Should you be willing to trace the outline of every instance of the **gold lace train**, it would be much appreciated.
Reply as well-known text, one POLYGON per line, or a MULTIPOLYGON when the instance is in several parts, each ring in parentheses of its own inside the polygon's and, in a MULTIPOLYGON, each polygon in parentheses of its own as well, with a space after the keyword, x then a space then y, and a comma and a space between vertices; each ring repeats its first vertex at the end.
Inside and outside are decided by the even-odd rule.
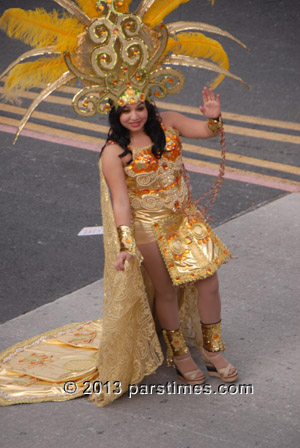
MULTIPOLYGON (((67 325, 24 341, 9 348, 0 354, 0 405, 6 405, 47 401, 64 401, 87 394, 91 400, 99 406, 108 404, 126 392, 129 384, 137 384, 147 375, 152 374, 164 360, 157 334, 151 308, 153 297, 152 285, 144 270, 140 266, 141 256, 133 257, 125 272, 116 272, 112 265, 119 250, 117 234, 108 187, 103 175, 100 162, 101 192, 101 202, 103 218, 105 258, 103 319, 67 325), (102 390, 98 389, 93 393, 87 382, 93 383, 102 385, 102 390)), ((188 344, 201 346, 202 340, 197 309, 197 291, 192 285, 177 288, 183 332, 188 344)))

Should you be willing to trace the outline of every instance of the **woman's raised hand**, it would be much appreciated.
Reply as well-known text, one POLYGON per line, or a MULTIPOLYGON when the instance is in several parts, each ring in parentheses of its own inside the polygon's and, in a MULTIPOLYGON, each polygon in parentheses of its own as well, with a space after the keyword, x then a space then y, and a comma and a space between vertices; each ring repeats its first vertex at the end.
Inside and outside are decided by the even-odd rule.
POLYGON ((203 90, 202 89, 203 106, 200 106, 200 110, 207 119, 210 118, 214 119, 218 118, 221 112, 220 99, 220 97, 218 93, 215 98, 215 96, 213 91, 210 87, 209 89, 205 86, 203 90))
POLYGON ((115 269, 119 271, 124 271, 125 269, 125 264, 126 260, 128 262, 131 260, 132 256, 132 255, 125 251, 122 251, 117 255, 116 260, 114 264, 115 269))

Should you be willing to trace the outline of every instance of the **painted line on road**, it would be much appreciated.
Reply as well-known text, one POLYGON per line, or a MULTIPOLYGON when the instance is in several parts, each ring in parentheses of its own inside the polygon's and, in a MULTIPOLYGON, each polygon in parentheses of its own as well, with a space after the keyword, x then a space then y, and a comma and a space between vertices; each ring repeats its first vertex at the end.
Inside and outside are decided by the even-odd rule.
MULTIPOLYGON (((266 187, 271 188, 277 189, 289 192, 300 193, 300 183, 292 183, 285 179, 281 179, 269 177, 262 175, 258 175, 257 173, 238 171, 230 171, 229 168, 226 168, 225 173, 225 179, 229 179, 239 181, 245 183, 249 183, 266 187), (282 180, 287 181, 282 183, 282 180)), ((216 177, 218 176, 219 172, 217 169, 207 166, 190 163, 185 159, 185 166, 188 171, 199 173, 216 177)))
MULTIPOLYGON (((99 149, 105 142, 95 138, 90 138, 98 141, 94 143, 81 141, 79 141, 74 138, 69 138, 64 134, 73 134, 71 132, 56 130, 59 131, 56 135, 43 132, 48 127, 39 125, 33 123, 29 123, 28 129, 25 129, 22 135, 28 137, 52 142, 94 151, 99 152, 99 149), (63 133, 63 135, 58 134, 63 133)), ((285 179, 268 176, 227 167, 227 173, 225 177, 243 182, 266 186, 267 187, 280 189, 284 191, 295 192, 300 192, 300 182, 292 181, 285 179), (266 180, 263 183, 262 179, 266 180)), ((184 157, 188 170, 196 172, 216 176, 218 175, 219 169, 219 165, 184 157)), ((13 134, 16 132, 16 124, 17 120, 11 119, 6 119, 11 124, 0 124, 0 131, 7 132, 13 134)))
MULTIPOLYGON (((273 141, 277 141, 285 143, 300 144, 300 137, 293 135, 261 130, 257 130, 249 128, 230 125, 226 123, 225 127, 225 131, 228 133, 250 137, 269 140, 273 141)), ((43 101, 58 104, 71 106, 71 98, 66 98, 54 95, 48 97, 43 101)), ((34 99, 37 95, 32 92, 25 92, 19 97, 25 98, 29 98, 34 99)), ((175 105, 178 109, 173 108, 173 110, 184 110, 179 107, 175 105)), ((3 87, 0 88, 0 93, 4 93, 3 87)), ((170 104, 169 102, 165 104, 170 104)))
MULTIPOLYGON (((234 113, 226 112, 222 112, 223 117, 227 120, 238 121, 245 123, 254 124, 262 126, 283 128, 284 129, 289 129, 295 131, 300 131, 300 123, 271 119, 234 113)), ((156 101, 155 103, 159 109, 170 110, 181 112, 184 112, 195 115, 202 115, 199 108, 191 106, 184 105, 173 103, 168 102, 156 101)), ((66 93, 76 94, 80 89, 68 86, 65 86, 60 90, 66 93)))
MULTIPOLYGON (((59 140, 55 140, 56 137, 64 139, 64 140, 68 146, 71 146, 71 142, 75 146, 85 149, 91 150, 99 152, 106 140, 86 135, 63 130, 29 122, 26 128, 22 131, 22 135, 29 136, 27 132, 31 131, 30 137, 39 139, 40 140, 42 139, 50 141, 55 141, 59 144, 59 140), (42 134, 44 137, 40 138, 42 134), (80 142, 82 144, 79 146, 80 142)), ((0 117, 0 124, 8 125, 9 126, 14 127, 13 133, 17 133, 16 132, 19 121, 15 119, 4 117, 0 117)))
POLYGON ((225 124, 224 129, 226 133, 245 136, 258 138, 261 139, 265 139, 269 140, 295 144, 300 144, 300 136, 297 136, 286 134, 275 132, 260 130, 243 127, 225 124))
MULTIPOLYGON (((255 175, 255 176, 267 179, 296 185, 300 185, 300 182, 288 179, 283 178, 279 178, 275 176, 272 176, 251 171, 243 170, 236 168, 228 166, 226 166, 226 171, 228 172, 237 173, 241 173, 249 175, 255 175)), ((195 159, 183 157, 184 161, 200 166, 203 166, 219 170, 219 165, 213 163, 195 159)))
MULTIPOLYGON (((228 120, 235 121, 269 127, 276 127, 284 129, 289 129, 295 131, 300 131, 300 123, 264 118, 266 117, 260 117, 240 114, 221 111, 224 119, 228 120)), ((184 105, 162 101, 156 101, 157 108, 158 107, 165 110, 172 110, 180 112, 183 112, 199 116, 201 113, 198 107, 184 105)), ((43 100, 47 102, 70 106, 73 99, 56 95, 52 95, 43 100)), ((68 94, 72 94, 72 98, 80 89, 79 88, 67 86, 63 86, 60 91, 68 94)), ((35 99, 39 93, 29 92, 24 92, 20 97, 31 99, 35 99)), ((4 93, 4 88, 0 86, 0 93, 4 93)), ((5 81, 6 77, 5 77, 0 81, 5 81)))
MULTIPOLYGON (((275 127, 297 131, 300 131, 300 124, 295 122, 288 122, 279 120, 269 119, 261 117, 252 116, 233 113, 227 112, 222 112, 223 118, 227 120, 238 121, 245 123, 253 124, 270 127, 275 127)), ((195 107, 177 104, 167 102, 163 102, 157 101, 156 104, 159 108, 166 110, 172 110, 180 112, 184 112, 197 115, 200 113, 199 108, 195 107)))
MULTIPOLYGON (((56 135, 47 133, 40 131, 28 129, 23 129, 22 136, 44 141, 60 144, 68 146, 75 147, 82 149, 90 150, 96 152, 100 152, 101 148, 106 141, 98 140, 98 143, 92 143, 84 142, 74 139, 63 136, 56 135)), ((16 131, 15 125, 7 124, 0 124, 0 131, 8 133, 15 135, 16 131)), ((27 127, 30 128, 30 126, 27 127)))
MULTIPOLYGON (((292 174, 300 175, 300 167, 298 167, 291 165, 259 159, 247 156, 227 152, 226 158, 231 161, 265 168, 285 172, 292 174)), ((69 118, 53 114, 35 111, 32 117, 39 119, 49 121, 55 123, 63 123, 66 125, 83 129, 87 129, 107 135, 109 127, 76 119, 69 118)), ((183 152, 187 151, 216 158, 220 158, 220 151, 192 144, 184 143, 183 146, 183 152)), ((27 109, 16 106, 6 105, 0 104, 0 110, 6 110, 16 114, 23 115, 27 109)), ((74 138, 76 139, 77 134, 75 131, 74 138)), ((49 130, 54 128, 49 127, 49 130)), ((2 118, 0 117, 0 123, 2 118)))
POLYGON ((78 236, 92 236, 99 235, 103 234, 103 226, 95 226, 91 227, 86 227, 82 228, 80 232, 79 231, 78 236))
MULTIPOLYGON (((65 125, 82 129, 89 130, 107 135, 109 128, 110 127, 99 124, 92 123, 87 120, 82 120, 74 118, 71 118, 59 115, 37 111, 35 111, 31 117, 55 123, 63 124, 65 125)), ((27 109, 22 107, 15 106, 2 104, 0 102, 0 111, 6 111, 18 115, 23 116, 27 109)), ((0 116, 0 120, 3 118, 0 116)), ((53 129, 50 126, 49 129, 53 129)), ((25 129, 29 126, 27 125, 25 129)))
MULTIPOLYGON (((300 175, 300 167, 295 166, 267 160, 260 159, 233 153, 226 152, 226 159, 232 161, 249 165, 257 166, 263 168, 285 172, 296 175, 300 175)), ((196 145, 189 144, 187 143, 183 143, 183 147, 184 151, 188 151, 194 153, 208 156, 216 158, 220 158, 220 150, 216 150, 196 145)))

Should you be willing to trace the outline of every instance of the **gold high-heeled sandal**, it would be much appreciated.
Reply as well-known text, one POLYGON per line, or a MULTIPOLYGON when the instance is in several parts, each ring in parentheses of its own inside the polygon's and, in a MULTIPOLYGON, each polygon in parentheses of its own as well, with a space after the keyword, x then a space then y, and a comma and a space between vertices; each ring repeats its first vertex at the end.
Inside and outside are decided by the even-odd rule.
POLYGON ((200 351, 202 357, 204 362, 205 362, 208 373, 211 376, 219 377, 222 381, 227 382, 231 382, 235 381, 238 377, 238 373, 234 366, 228 362, 226 367, 217 369, 212 361, 221 355, 221 352, 225 351, 225 346, 222 339, 221 330, 221 319, 219 322, 211 324, 205 324, 201 323, 203 339, 203 347, 200 351), (210 352, 215 352, 215 355, 209 356, 205 353, 204 349, 210 352), (233 370, 230 374, 230 370, 233 370))
POLYGON ((189 351, 184 339, 181 328, 177 330, 162 330, 163 336, 165 340, 167 347, 167 364, 168 366, 172 365, 176 370, 177 375, 179 379, 185 383, 192 385, 201 384, 205 383, 205 375, 199 368, 195 370, 183 373, 180 371, 179 366, 185 362, 189 358, 191 358, 189 351), (178 359, 177 356, 188 355, 183 358, 178 359))

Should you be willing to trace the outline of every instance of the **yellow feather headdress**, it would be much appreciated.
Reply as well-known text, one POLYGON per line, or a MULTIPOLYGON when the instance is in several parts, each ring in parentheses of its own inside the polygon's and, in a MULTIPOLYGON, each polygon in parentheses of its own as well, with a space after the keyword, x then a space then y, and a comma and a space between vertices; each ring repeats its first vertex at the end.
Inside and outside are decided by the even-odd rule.
POLYGON ((184 84, 184 75, 172 66, 189 66, 202 68, 216 72, 218 76, 213 84, 214 88, 226 75, 244 84, 242 80, 228 71, 229 65, 227 55, 220 43, 213 39, 206 37, 203 32, 213 33, 230 38, 245 48, 243 44, 228 33, 216 27, 204 23, 192 22, 176 22, 165 25, 162 20, 181 4, 190 0, 142 0, 134 14, 129 11, 131 0, 75 0, 52 0, 63 8, 64 12, 60 14, 55 10, 50 13, 42 9, 27 11, 16 8, 6 10, 0 19, 0 28, 11 37, 19 39, 35 48, 24 53, 0 75, 0 79, 7 75, 5 83, 5 98, 14 100, 25 90, 46 84, 46 86, 30 106, 20 123, 16 139, 36 108, 51 92, 76 79, 82 80, 83 88, 73 97, 73 107, 79 115, 89 116, 99 113, 107 113, 112 104, 117 105, 123 102, 153 96, 160 99, 180 91, 184 84), (33 57, 39 57, 34 61, 25 61, 33 57))

